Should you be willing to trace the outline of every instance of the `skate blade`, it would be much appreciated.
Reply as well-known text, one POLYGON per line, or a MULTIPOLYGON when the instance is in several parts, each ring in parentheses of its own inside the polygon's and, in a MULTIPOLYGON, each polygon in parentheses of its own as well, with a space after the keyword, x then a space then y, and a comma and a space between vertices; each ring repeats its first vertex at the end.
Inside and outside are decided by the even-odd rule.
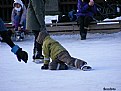
POLYGON ((85 71, 91 71, 92 69, 92 67, 88 66, 83 66, 82 70, 85 71))
POLYGON ((39 64, 44 63, 43 59, 34 59, 33 62, 37 64, 39 64))

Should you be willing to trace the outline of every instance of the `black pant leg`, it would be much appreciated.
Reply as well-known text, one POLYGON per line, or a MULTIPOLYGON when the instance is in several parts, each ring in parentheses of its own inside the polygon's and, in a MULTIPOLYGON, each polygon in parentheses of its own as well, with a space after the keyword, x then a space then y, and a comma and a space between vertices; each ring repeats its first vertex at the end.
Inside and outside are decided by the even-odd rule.
POLYGON ((88 27, 91 21, 93 21, 93 18, 89 16, 85 16, 84 21, 84 27, 88 27))
POLYGON ((84 21, 85 17, 84 16, 80 16, 78 20, 79 24, 80 30, 81 39, 86 39, 86 37, 87 31, 85 31, 84 26, 84 21))
POLYGON ((34 42, 34 50, 38 51, 42 56, 42 45, 37 42, 36 41, 37 38, 39 34, 39 31, 33 31, 35 37, 34 42))
POLYGON ((89 25, 91 21, 93 21, 92 17, 88 16, 80 16, 79 19, 80 30, 80 34, 82 39, 86 39, 87 31, 87 29, 86 29, 89 25), (85 27, 86 27, 86 28, 85 29, 85 27))
MULTIPOLYGON (((85 16, 84 21, 84 27, 88 28, 89 25, 92 20, 93 22, 93 18, 89 16, 85 16)), ((85 29, 85 33, 87 36, 87 29, 85 29)))

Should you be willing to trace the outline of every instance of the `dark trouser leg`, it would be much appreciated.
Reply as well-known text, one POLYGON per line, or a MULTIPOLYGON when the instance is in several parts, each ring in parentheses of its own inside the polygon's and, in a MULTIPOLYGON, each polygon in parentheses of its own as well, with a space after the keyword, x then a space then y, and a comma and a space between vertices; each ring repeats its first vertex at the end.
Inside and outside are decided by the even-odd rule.
POLYGON ((93 21, 92 17, 88 16, 85 16, 84 21, 84 27, 88 27, 91 21, 93 21))
POLYGON ((84 16, 80 16, 78 20, 79 21, 80 31, 81 38, 82 40, 87 38, 86 37, 87 31, 85 31, 84 26, 84 19, 85 17, 84 16))
POLYGON ((57 59, 60 60, 70 66, 75 67, 80 69, 85 63, 86 65, 86 62, 82 60, 75 58, 71 57, 69 53, 66 51, 64 51, 59 54, 58 55, 57 59))
MULTIPOLYGON (((37 36, 38 38, 39 31, 33 31, 35 37, 34 44, 34 53, 35 55, 37 51, 37 55, 42 56, 42 45, 37 42, 36 43, 37 36)), ((35 59, 34 57, 33 59, 35 59)))
POLYGON ((93 21, 92 17, 88 16, 85 16, 84 21, 84 27, 85 35, 87 35, 87 29, 91 21, 93 21))
POLYGON ((72 58, 68 52, 69 51, 64 51, 60 53, 59 53, 57 57, 57 59, 67 64, 67 65, 74 66, 74 62, 75 58, 72 58))
POLYGON ((78 20, 79 22, 80 28, 80 32, 81 38, 82 40, 86 39, 87 31, 87 29, 84 28, 86 27, 87 28, 90 23, 93 19, 91 18, 93 17, 87 16, 80 16, 78 20))
POLYGON ((56 60, 52 60, 52 61, 49 65, 49 69, 52 70, 67 70, 68 68, 68 66, 63 62, 57 59, 56 60))
POLYGON ((15 30, 18 31, 19 24, 20 18, 20 17, 21 16, 17 15, 13 18, 15 19, 14 24, 15 22, 15 30))
POLYGON ((15 47, 15 45, 11 39, 12 38, 8 35, 8 31, 0 31, 1 36, 6 43, 7 43, 12 49, 14 45, 15 47))

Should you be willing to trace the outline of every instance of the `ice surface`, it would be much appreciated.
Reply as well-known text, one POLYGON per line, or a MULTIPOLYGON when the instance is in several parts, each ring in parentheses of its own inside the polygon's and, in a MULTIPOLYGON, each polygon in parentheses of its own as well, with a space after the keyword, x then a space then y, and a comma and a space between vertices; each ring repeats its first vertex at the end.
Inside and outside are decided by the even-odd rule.
POLYGON ((42 64, 36 64, 32 62, 32 58, 33 42, 34 41, 33 37, 30 37, 21 42, 14 42, 17 44, 29 53, 29 60, 27 64, 23 62, 19 63, 16 58, 14 54, 10 52, 10 50, 9 46, 4 43, 0 43, 0 91, 103 91, 104 88, 112 88, 117 89, 114 91, 121 91, 121 55, 120 57, 121 51, 121 32, 117 33, 109 34, 97 34, 99 33, 92 34, 88 33, 87 38, 87 40, 80 40, 80 36, 79 34, 71 35, 51 35, 51 36, 62 44, 69 52, 73 57, 76 57, 84 60, 88 62, 89 66, 90 64, 94 70, 90 71, 73 70, 59 71, 41 70, 40 68, 42 64))

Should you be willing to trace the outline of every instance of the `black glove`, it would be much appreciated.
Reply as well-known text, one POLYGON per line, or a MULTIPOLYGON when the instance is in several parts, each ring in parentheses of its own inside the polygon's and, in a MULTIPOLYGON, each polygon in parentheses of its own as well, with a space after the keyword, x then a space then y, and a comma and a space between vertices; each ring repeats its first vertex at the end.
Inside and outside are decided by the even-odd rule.
POLYGON ((44 64, 41 68, 41 69, 45 69, 45 70, 49 69, 48 64, 44 64))
POLYGON ((22 47, 21 49, 20 47, 16 53, 17 57, 19 62, 21 62, 22 59, 25 63, 27 63, 28 57, 28 53, 24 51, 22 51, 22 47))

